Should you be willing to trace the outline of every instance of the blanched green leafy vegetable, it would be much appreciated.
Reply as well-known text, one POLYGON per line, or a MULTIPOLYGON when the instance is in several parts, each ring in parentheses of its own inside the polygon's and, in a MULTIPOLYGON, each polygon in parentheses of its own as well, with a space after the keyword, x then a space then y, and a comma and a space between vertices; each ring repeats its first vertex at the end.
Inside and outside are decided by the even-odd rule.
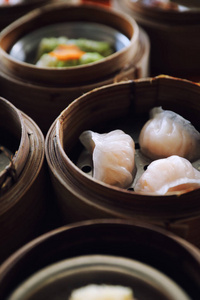
POLYGON ((48 38, 43 38, 40 43, 39 46, 38 50, 37 59, 41 58, 42 55, 46 53, 48 53, 54 50, 58 45, 63 44, 67 44, 68 40, 69 39, 65 37, 61 37, 55 38, 56 37, 52 37, 48 38))
POLYGON ((108 42, 102 41, 96 41, 83 38, 78 38, 80 39, 70 39, 69 38, 68 43, 76 44, 82 51, 89 52, 96 52, 100 54, 105 57, 113 53, 114 52, 111 46, 108 42))
POLYGON ((36 65, 40 67, 71 67, 79 65, 87 64, 98 61, 109 55, 113 53, 114 51, 111 46, 110 43, 102 41, 96 41, 83 38, 75 39, 69 39, 66 37, 60 37, 56 38, 52 37, 50 38, 44 38, 42 39, 38 49, 38 56, 36 65))
POLYGON ((101 54, 94 52, 95 53, 89 52, 87 53, 85 53, 80 59, 80 64, 86 64, 94 62, 100 60, 104 58, 101 54))

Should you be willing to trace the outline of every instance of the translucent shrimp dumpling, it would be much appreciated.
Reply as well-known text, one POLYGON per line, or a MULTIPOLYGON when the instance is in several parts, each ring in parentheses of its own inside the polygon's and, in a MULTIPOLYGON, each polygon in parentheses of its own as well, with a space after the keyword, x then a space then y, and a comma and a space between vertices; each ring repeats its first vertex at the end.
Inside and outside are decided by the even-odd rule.
POLYGON ((129 187, 133 180, 133 173, 135 162, 135 144, 132 138, 121 130, 115 130, 108 133, 100 134, 89 130, 83 132, 80 136, 80 140, 87 150, 92 154, 93 166, 93 177, 98 180, 110 185, 117 186, 123 188, 129 187))
POLYGON ((183 118, 183 117, 172 111, 164 110, 160 107, 154 107, 150 112, 150 118, 143 127, 140 133, 139 140, 140 148, 141 152, 152 160, 161 158, 165 158, 173 155, 177 155, 185 158, 191 161, 193 161, 200 158, 200 134, 189 121, 183 118))
POLYGON ((131 288, 118 285, 114 286, 115 285, 106 285, 102 284, 102 285, 93 284, 89 284, 89 285, 78 288, 73 291, 69 299, 70 300, 134 300, 133 292, 131 288))
POLYGON ((195 168, 192 165, 187 159, 174 155, 167 158, 159 159, 152 162, 144 172, 136 183, 134 190, 136 192, 141 192, 147 194, 154 193, 158 195, 164 195, 170 192, 181 194, 188 192, 195 189, 200 188, 200 172, 195 168))

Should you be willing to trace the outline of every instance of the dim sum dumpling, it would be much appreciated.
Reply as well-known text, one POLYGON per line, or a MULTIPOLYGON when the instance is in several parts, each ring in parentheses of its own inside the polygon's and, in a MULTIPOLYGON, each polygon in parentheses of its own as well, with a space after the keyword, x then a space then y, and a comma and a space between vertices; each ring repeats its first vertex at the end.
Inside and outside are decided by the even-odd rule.
POLYGON ((160 107, 154 107, 150 112, 150 120, 146 122, 141 131, 139 137, 139 141, 141 152, 151 159, 165 158, 172 155, 177 155, 185 158, 191 161, 200 158, 200 134, 189 121, 185 119, 181 116, 172 111, 164 110, 160 107))
POLYGON ((187 159, 174 155, 167 158, 159 159, 151 162, 147 169, 142 175, 136 183, 134 190, 136 192, 141 192, 149 194, 150 193, 154 193, 160 195, 164 195, 170 192, 179 192, 179 194, 187 192, 195 189, 200 188, 200 172, 192 166, 192 165, 187 159))
POLYGON ((135 144, 132 138, 121 130, 115 130, 108 133, 100 134, 89 130, 83 132, 80 136, 80 140, 87 150, 92 153, 93 165, 93 177, 96 179, 108 184, 124 188, 128 187, 132 183, 133 179, 133 173, 135 162, 135 144))
POLYGON ((77 289, 73 291, 69 299, 70 300, 134 300, 132 289, 130 288, 117 285, 116 286, 108 285, 101 285, 91 284, 77 289))

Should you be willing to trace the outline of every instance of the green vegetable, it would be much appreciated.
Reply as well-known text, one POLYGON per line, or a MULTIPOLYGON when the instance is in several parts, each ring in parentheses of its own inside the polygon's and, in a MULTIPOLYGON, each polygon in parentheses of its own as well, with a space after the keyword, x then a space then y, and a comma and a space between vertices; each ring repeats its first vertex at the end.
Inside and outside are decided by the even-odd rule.
POLYGON ((69 39, 67 43, 76 44, 82 51, 89 52, 97 52, 103 56, 105 57, 113 53, 114 51, 111 46, 110 43, 103 41, 96 41, 83 38, 78 38, 80 39, 69 39))
POLYGON ((46 53, 48 53, 54 50, 58 45, 63 44, 67 44, 68 40, 69 39, 65 37, 61 37, 55 38, 56 37, 51 37, 49 38, 43 38, 40 43, 38 48, 37 59, 41 58, 42 55, 46 53))
POLYGON ((36 65, 40 67, 70 67, 87 64, 98 61, 109 55, 113 53, 114 51, 109 43, 104 41, 95 41, 83 38, 75 39, 70 39, 62 36, 57 38, 53 37, 47 38, 43 38, 40 43, 38 50, 37 57, 37 61, 36 65), (81 51, 87 52, 80 57, 82 58, 76 59, 62 60, 52 56, 48 54, 53 51, 60 45, 65 45, 67 44, 72 44, 77 46, 81 51))
POLYGON ((86 53, 81 57, 79 61, 80 61, 80 64, 86 64, 94 62, 100 60, 104 58, 101 54, 93 52, 93 53, 91 52, 87 52, 89 53, 86 53))

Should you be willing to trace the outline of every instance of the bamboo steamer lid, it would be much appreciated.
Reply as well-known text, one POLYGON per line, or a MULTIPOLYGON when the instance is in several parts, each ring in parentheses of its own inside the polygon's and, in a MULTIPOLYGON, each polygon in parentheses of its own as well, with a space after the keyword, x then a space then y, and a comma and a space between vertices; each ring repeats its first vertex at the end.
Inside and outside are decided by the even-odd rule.
MULTIPOLYGON (((198 300, 200 289, 199 285, 200 267, 200 254, 198 249, 186 241, 160 228, 147 224, 139 222, 134 222, 130 220, 110 219, 102 219, 100 220, 86 221, 72 224, 58 228, 43 235, 33 240, 20 249, 7 259, 0 267, 0 271, 2 287, 2 297, 8 299, 8 295, 19 285, 30 276, 36 272, 54 263, 61 262, 67 258, 72 265, 74 259, 78 259, 82 256, 103 255, 109 255, 113 259, 121 258, 134 260, 148 265, 163 273, 168 276, 181 287, 194 300, 198 300)), ((87 276, 81 278, 83 283, 87 276)), ((74 283, 71 281, 70 287, 74 283)))
POLYGON ((117 76, 130 79, 144 77, 148 75, 149 67, 148 61, 150 48, 149 40, 147 35, 130 16, 113 10, 110 8, 92 5, 58 3, 57 4, 47 5, 41 9, 36 9, 25 16, 19 19, 3 30, 0 39, 1 70, 0 75, 1 95, 6 98, 19 108, 30 116, 38 125, 45 134, 59 113, 72 101, 79 96, 88 91, 97 87, 114 82, 117 76), (30 54, 22 49, 36 49, 39 42, 45 35, 55 31, 57 36, 61 34, 63 35, 77 33, 77 26, 79 26, 79 34, 83 33, 85 38, 93 35, 93 39, 105 39, 116 43, 117 51, 98 62, 75 67, 63 68, 39 68, 27 61, 23 61, 22 57, 30 54), (10 54, 16 45, 18 47, 15 53, 16 57, 10 54), (44 119, 43 115, 46 109, 48 109, 48 113, 44 119), (100 35, 98 38, 98 31, 100 35))
MULTIPOLYGON (((169 109, 178 113, 191 121, 198 131, 199 125, 199 114, 200 108, 199 103, 200 89, 199 85, 189 81, 165 76, 159 76, 154 78, 150 78, 114 84, 102 87, 89 92, 72 102, 58 117, 52 125, 46 137, 45 151, 53 186, 56 194, 56 198, 65 222, 102 217, 114 217, 138 219, 159 225, 175 232, 195 244, 200 246, 199 234, 198 230, 200 219, 199 189, 178 196, 174 194, 166 196, 154 196, 137 194, 133 191, 109 186, 92 178, 90 174, 84 172, 85 167, 92 167, 91 161, 86 157, 79 140, 80 134, 85 130, 92 130, 96 132, 108 132, 115 129, 121 129, 132 136, 137 146, 140 130, 148 118, 149 110, 155 106, 161 106, 165 109, 169 109)), ((141 174, 148 162, 140 158, 139 150, 136 151, 137 174, 141 174)), ((193 164, 199 170, 199 160, 193 164)))
POLYGON ((3 3, 0 3, 0 21, 1 19, 0 26, 0 31, 2 30, 16 20, 30 11, 36 8, 46 4, 52 3, 55 0, 33 0, 31 1, 27 0, 9 1, 11 2, 5 0, 3 3))
POLYGON ((174 5, 179 4, 178 8, 174 9, 167 9, 151 4, 155 1, 147 1, 113 0, 113 7, 132 16, 136 21, 148 34, 151 42, 151 54, 150 58, 151 66, 151 75, 167 74, 173 76, 184 78, 197 81, 200 79, 199 72, 200 59, 199 57, 200 45, 199 41, 200 29, 200 7, 198 1, 183 1, 185 0, 170 2, 165 5, 174 5))
POLYGON ((0 178, 0 236, 2 248, 0 246, 0 263, 12 253, 26 242, 43 231, 43 222, 45 218, 46 197, 47 197, 46 188, 47 190, 44 167, 44 138, 39 128, 27 115, 20 111, 8 101, 4 98, 0 98, 0 126, 1 146, 0 161, 5 163, 1 165, 0 178))

